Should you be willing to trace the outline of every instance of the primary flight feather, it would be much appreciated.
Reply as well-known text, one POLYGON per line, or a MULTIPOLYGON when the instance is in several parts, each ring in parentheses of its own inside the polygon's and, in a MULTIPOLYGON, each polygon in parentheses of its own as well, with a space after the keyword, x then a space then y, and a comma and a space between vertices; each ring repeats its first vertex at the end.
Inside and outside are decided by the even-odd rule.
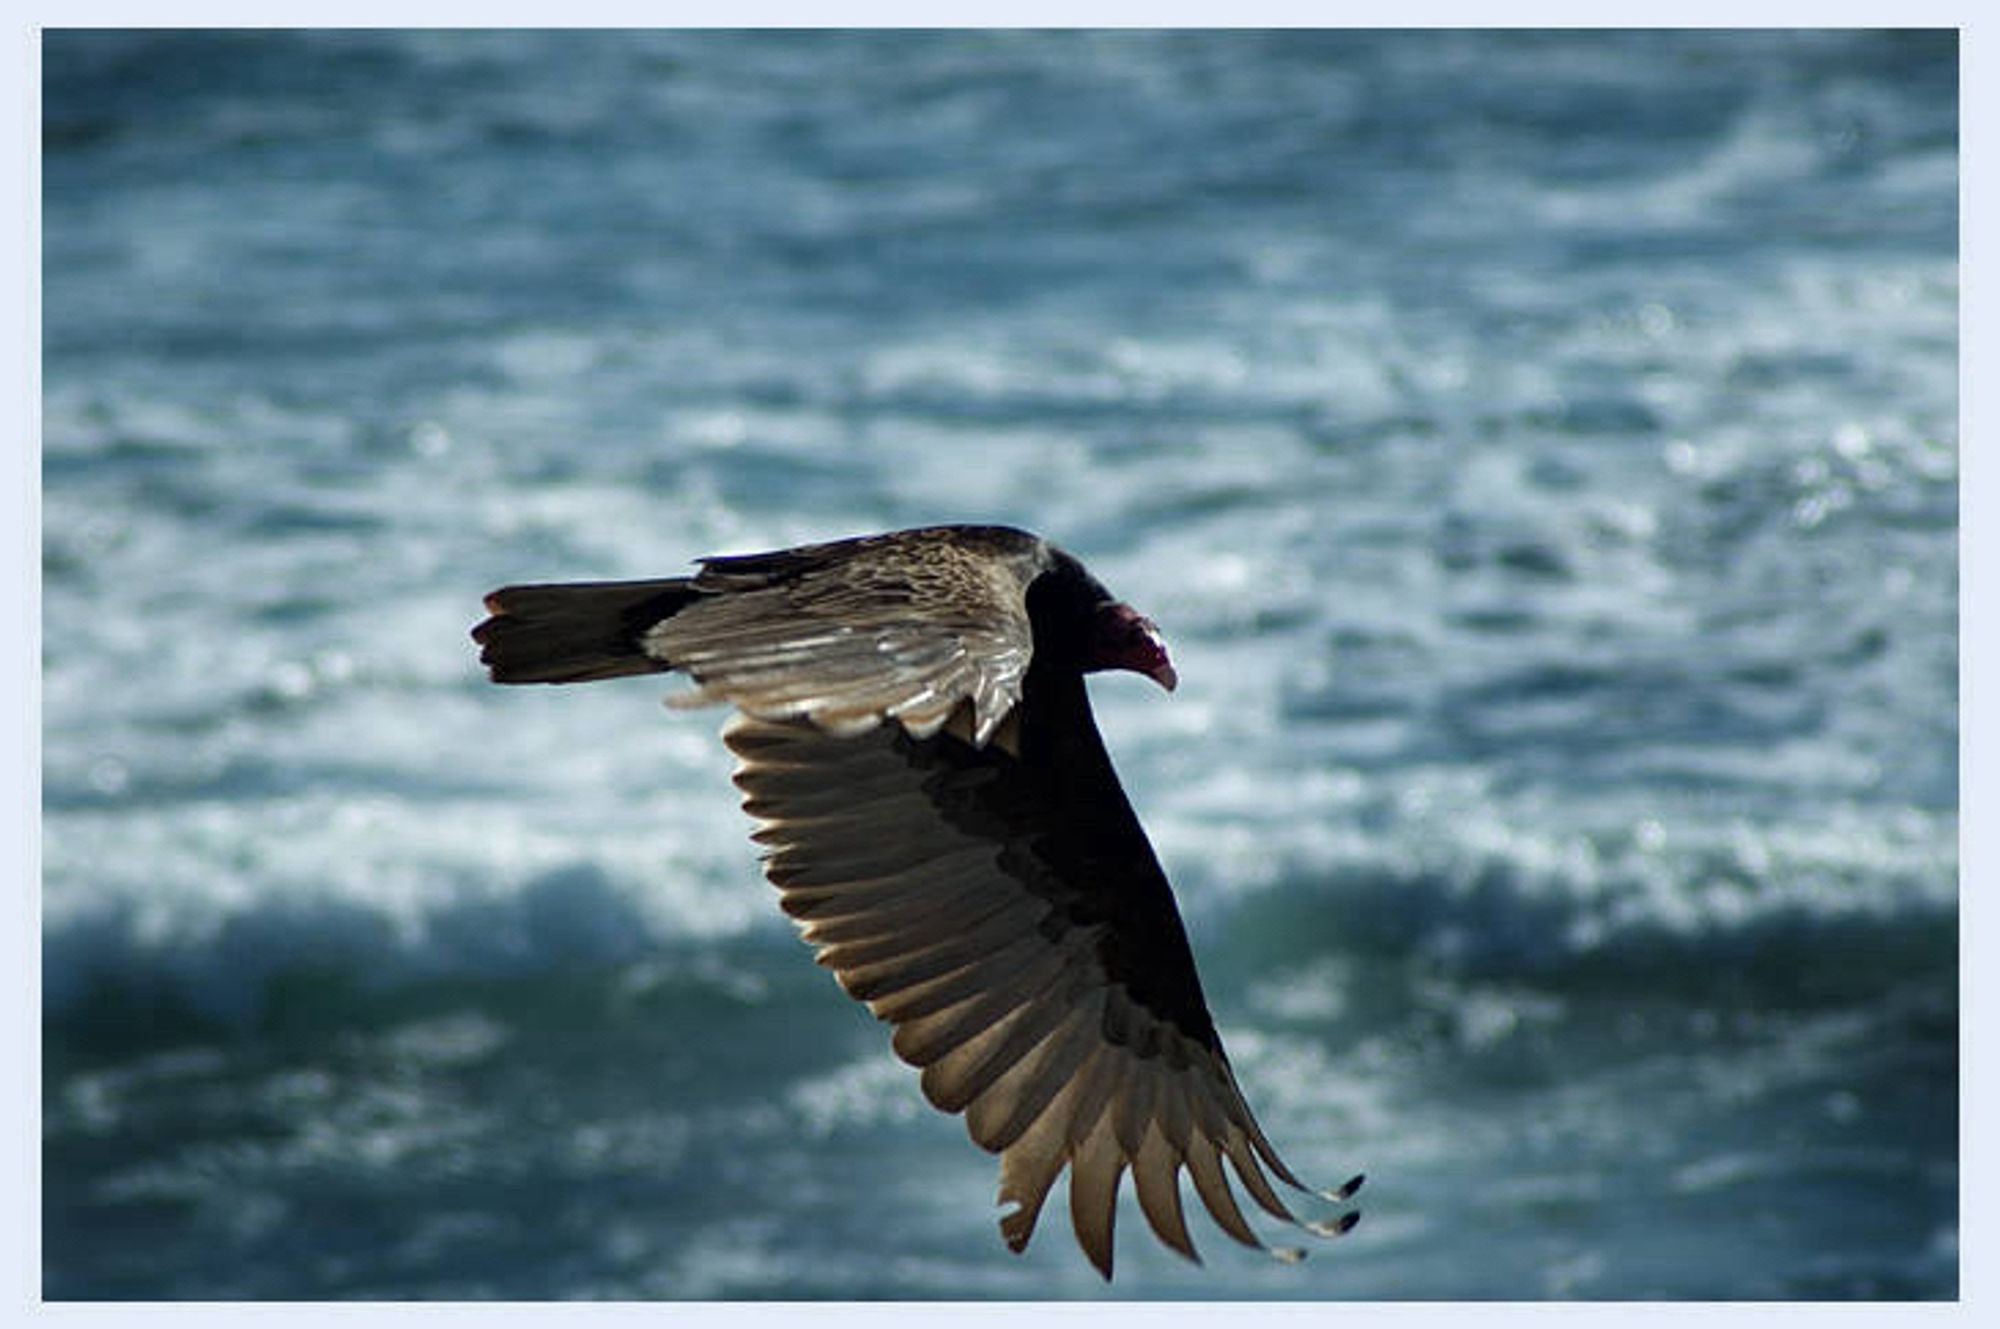
MULTIPOLYGON (((846 991, 895 1028, 892 1043, 936 1108, 964 1115, 973 1141, 1000 1156, 1002 1233, 1012 1250, 1024 1250, 1052 1184, 1067 1166, 1072 1226, 1088 1259, 1110 1278, 1117 1190, 1129 1169, 1147 1224, 1173 1250, 1197 1259, 1184 1219, 1178 1175, 1185 1170, 1209 1215, 1238 1242, 1263 1247, 1235 1200, 1222 1160, 1265 1212, 1323 1236, 1346 1232, 1358 1215, 1302 1223, 1279 1198, 1265 1173, 1305 1190, 1268 1141, 1242 1096, 1211 1020, 1171 889, 1116 777, 1093 720, 1083 675, 1107 669, 1135 670, 1172 691, 1178 680, 1154 624, 1115 598, 1070 555, 1026 531, 947 525, 704 561, 693 578, 511 586, 485 597, 490 617, 472 631, 496 683, 564 683, 674 670, 698 684, 674 705, 732 704, 723 734, 780 903, 846 991)), ((1322 1197, 1345 1202, 1360 1177, 1322 1197)))

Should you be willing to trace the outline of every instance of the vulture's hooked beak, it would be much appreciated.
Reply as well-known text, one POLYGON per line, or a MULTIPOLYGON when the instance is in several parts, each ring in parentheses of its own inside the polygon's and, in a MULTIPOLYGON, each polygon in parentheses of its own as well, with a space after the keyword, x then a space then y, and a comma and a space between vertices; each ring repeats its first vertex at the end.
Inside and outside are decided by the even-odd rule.
POLYGON ((1171 661, 1165 644, 1154 622, 1120 601, 1103 605, 1097 620, 1087 670, 1121 669, 1145 675, 1170 693, 1178 686, 1178 676, 1171 661))

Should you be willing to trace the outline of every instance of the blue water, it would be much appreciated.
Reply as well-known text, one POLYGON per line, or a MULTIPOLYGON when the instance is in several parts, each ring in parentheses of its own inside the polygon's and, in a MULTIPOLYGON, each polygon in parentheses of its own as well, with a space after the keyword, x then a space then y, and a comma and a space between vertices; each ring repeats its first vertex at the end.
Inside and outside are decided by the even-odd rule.
POLYGON ((1957 1280, 1957 70, 1951 33, 259 34, 44 34, 44 1291, 50 1298, 1944 1298, 1957 1280), (1074 1250, 1057 1203, 1025 1258, 999 1243, 993 1162, 922 1101, 879 1027, 812 964, 759 877, 711 715, 664 712, 657 678, 558 690, 492 688, 465 637, 485 590, 512 580, 664 575, 696 556, 959 518, 1017 523, 1056 538, 1163 626, 1184 681, 1171 699, 1132 677, 1093 683, 1106 737, 1180 894, 1212 1004, 1252 1104, 1295 1168, 1325 1184, 1367 1171, 1363 1224, 1292 1268, 1196 1227, 1202 1269, 1155 1246, 1128 1197, 1110 1289, 1074 1250))

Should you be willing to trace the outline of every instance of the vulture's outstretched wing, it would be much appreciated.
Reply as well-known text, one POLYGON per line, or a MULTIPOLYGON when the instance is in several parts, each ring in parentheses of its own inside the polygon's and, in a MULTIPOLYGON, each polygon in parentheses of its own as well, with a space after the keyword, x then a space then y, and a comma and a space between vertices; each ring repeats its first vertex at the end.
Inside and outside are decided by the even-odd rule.
MULTIPOLYGON (((1010 1248, 1025 1248, 1052 1183, 1069 1166, 1071 1218, 1081 1247, 1104 1276, 1111 1276, 1116 1189, 1129 1169, 1145 1217, 1163 1243, 1198 1259, 1183 1218, 1178 1175, 1185 1168, 1209 1213, 1238 1242, 1262 1247, 1232 1196, 1221 1162, 1226 1157, 1251 1195, 1273 1216, 1299 1223, 1275 1193, 1263 1169, 1298 1187, 1245 1104, 1212 1025, 1168 885, 1106 759, 1078 679, 1073 693, 1026 698, 1017 753, 997 744, 978 750, 950 731, 922 739, 888 726, 855 738, 834 738, 805 723, 732 718, 723 735, 741 762, 735 778, 770 850, 766 867, 787 911, 847 991, 892 1025, 897 1055, 923 1070, 922 1090, 938 1109, 965 1115, 972 1140, 1001 1156, 1001 1200, 1018 1205, 1000 1225, 1010 1248)), ((1344 1231, 1353 1219, 1304 1225, 1324 1235, 1344 1231)))

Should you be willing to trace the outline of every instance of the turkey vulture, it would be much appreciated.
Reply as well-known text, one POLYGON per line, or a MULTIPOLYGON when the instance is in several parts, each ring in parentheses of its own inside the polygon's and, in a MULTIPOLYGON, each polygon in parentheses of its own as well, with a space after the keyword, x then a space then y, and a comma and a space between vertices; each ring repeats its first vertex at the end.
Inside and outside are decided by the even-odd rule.
MULTIPOLYGON (((496 683, 565 683, 679 669, 699 686, 672 705, 733 704, 723 735, 780 903, 848 993, 894 1027, 892 1044, 937 1109, 964 1114, 973 1141, 999 1156, 1003 1238, 1016 1253, 1026 1248, 1048 1191, 1066 1165, 1075 1235, 1092 1264, 1110 1279, 1117 1188, 1129 1168, 1143 1215, 1164 1244, 1198 1263, 1183 1217, 1178 1174, 1184 1167, 1209 1214, 1237 1242, 1263 1247, 1234 1200, 1222 1158, 1263 1210, 1323 1237, 1346 1232, 1359 1213, 1306 1223, 1287 1210, 1262 1170, 1307 1191, 1273 1149, 1243 1098, 1211 1019, 1169 885, 1117 779, 1094 723, 1083 675, 1106 669, 1134 670, 1173 690, 1177 678, 1154 624, 1114 597, 1072 556, 1028 532, 997 526, 935 526, 752 555, 702 559, 697 576, 658 580, 510 586, 492 593, 473 636, 496 683)), ((1361 1185, 1359 1177, 1320 1197, 1345 1203, 1361 1185)))

